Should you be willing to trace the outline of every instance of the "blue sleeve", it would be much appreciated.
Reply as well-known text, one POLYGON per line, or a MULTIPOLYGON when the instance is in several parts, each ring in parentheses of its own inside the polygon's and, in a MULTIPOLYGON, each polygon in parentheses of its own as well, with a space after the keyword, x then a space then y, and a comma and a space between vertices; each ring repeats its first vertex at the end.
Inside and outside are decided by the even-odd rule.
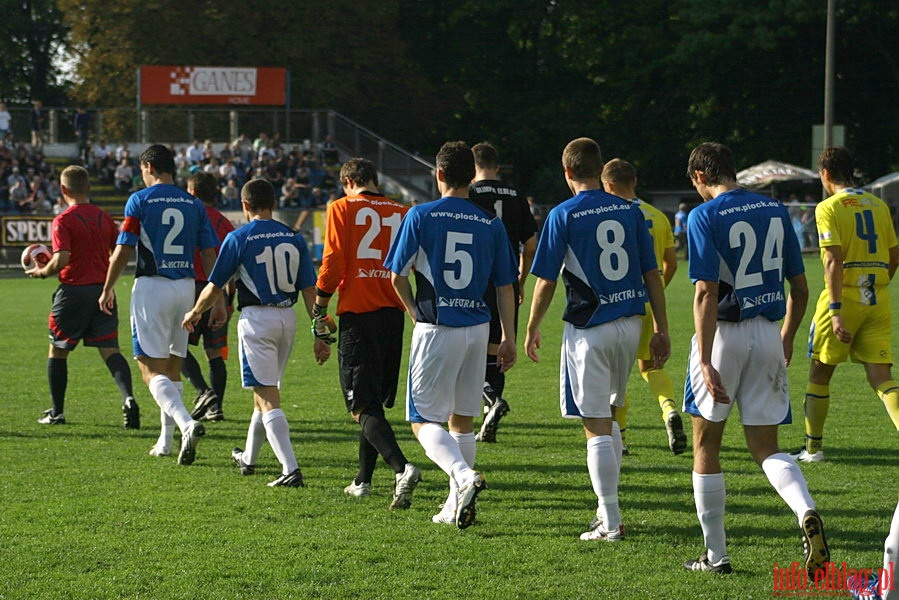
POLYGON ((236 273, 238 268, 240 257, 239 241, 233 232, 228 234, 222 244, 213 269, 209 276, 208 280, 218 287, 223 289, 226 284, 236 273))
POLYGON ((557 207, 550 212, 545 223, 539 239, 535 256, 531 269, 531 273, 538 277, 552 281, 557 280, 561 269, 567 248, 567 242, 565 238, 565 231, 564 212, 557 207))
POLYGON ((421 219, 419 207, 412 207, 402 221, 400 230, 389 251, 384 264, 385 268, 394 273, 404 276, 408 275, 411 264, 411 260, 419 248, 419 226, 421 219))
POLYGON ((129 217, 139 223, 141 218, 140 210, 140 206, 136 195, 132 194, 129 198, 125 206, 124 215, 126 219, 126 225, 121 228, 115 244, 119 245, 137 246, 139 235, 127 230, 127 221, 129 217))
POLYGON ((720 266, 719 255, 715 246, 712 229, 709 218, 709 211, 698 207, 689 213, 687 223, 689 262, 688 275, 694 283, 699 280, 714 282, 718 282, 720 278, 719 270, 720 266))

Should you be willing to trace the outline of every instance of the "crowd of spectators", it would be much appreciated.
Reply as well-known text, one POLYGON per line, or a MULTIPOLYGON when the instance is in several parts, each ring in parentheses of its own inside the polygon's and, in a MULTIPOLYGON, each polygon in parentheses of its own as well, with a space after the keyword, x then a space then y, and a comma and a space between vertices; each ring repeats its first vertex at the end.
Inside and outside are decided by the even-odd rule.
POLYGON ((34 214, 49 215, 58 214, 60 205, 64 211, 65 206, 61 199, 58 174, 54 165, 46 161, 41 151, 34 151, 23 142, 15 142, 8 132, 0 142, 0 212, 10 214, 34 214))
MULTIPOLYGON (((338 151, 329 138, 316 148, 310 143, 294 144, 288 149, 281 145, 279 136, 261 133, 252 142, 244 133, 230 143, 215 145, 210 139, 203 142, 196 140, 186 147, 169 146, 175 156, 176 168, 176 183, 185 188, 188 176, 199 170, 213 174, 218 180, 220 192, 218 200, 219 207, 225 209, 240 209, 239 190, 248 179, 263 177, 274 185, 280 208, 313 208, 325 205, 329 199, 337 196, 337 174, 340 168, 338 151)), ((125 141, 114 149, 102 139, 92 150, 93 161, 92 170, 103 182, 114 184, 119 193, 128 193, 141 186, 139 170, 125 141)))

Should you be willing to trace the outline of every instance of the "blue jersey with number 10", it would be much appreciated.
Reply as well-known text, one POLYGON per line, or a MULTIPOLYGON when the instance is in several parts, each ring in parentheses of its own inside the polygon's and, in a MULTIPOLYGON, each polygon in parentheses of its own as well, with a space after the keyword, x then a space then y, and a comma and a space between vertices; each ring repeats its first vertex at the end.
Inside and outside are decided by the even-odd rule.
POLYGON ((552 209, 547 218, 539 241, 531 272, 538 277, 552 281, 558 278, 561 268, 568 301, 562 319, 580 328, 592 327, 624 317, 645 314, 645 304, 648 298, 643 279, 644 273, 658 269, 653 249, 653 242, 642 212, 637 204, 597 189, 583 191, 552 209))
POLYGON ((403 220, 398 234, 385 261, 385 267, 394 273, 407 276, 411 267, 415 267, 416 287, 415 299, 419 322, 455 327, 471 326, 490 322, 490 311, 483 298, 489 280, 498 287, 513 284, 518 274, 514 257, 505 228, 500 219, 490 215, 467 199, 454 197, 445 197, 433 202, 412 207, 403 220))
POLYGON ((719 282, 718 320, 735 322, 761 316, 773 321, 779 321, 786 313, 783 281, 804 273, 804 266, 797 238, 793 233, 787 209, 780 202, 764 196, 739 189, 726 192, 692 210, 688 218, 689 274, 694 283, 698 280, 719 282))
POLYGON ((237 275, 237 285, 238 309, 254 305, 285 307, 293 306, 297 301, 300 290, 313 286, 316 278, 306 243, 302 236, 280 222, 269 219, 256 219, 228 234, 221 246, 218 257, 208 280, 222 289, 233 276, 237 275))

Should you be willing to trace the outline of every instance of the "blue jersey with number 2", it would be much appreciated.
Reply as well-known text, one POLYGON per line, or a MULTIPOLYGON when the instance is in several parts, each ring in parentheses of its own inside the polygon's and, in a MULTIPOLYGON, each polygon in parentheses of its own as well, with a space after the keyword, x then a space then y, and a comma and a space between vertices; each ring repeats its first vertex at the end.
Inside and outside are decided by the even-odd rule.
POLYGON ((407 276, 411 267, 415 267, 417 321, 453 327, 472 326, 490 321, 490 311, 483 298, 489 280, 497 286, 511 285, 518 276, 515 259, 502 220, 488 214, 466 198, 445 197, 433 202, 412 207, 403 220, 398 234, 385 261, 385 267, 394 273, 407 276))
POLYGON ((761 316, 773 321, 779 321, 786 313, 783 281, 804 273, 804 266, 797 238, 793 233, 788 212, 781 202, 739 188, 722 194, 690 211, 688 219, 689 275, 694 284, 697 280, 719 282, 718 320, 739 321, 761 316))
POLYGON ((228 234, 221 246, 217 260, 208 280, 222 289, 231 277, 237 275, 238 308, 254 305, 289 307, 296 303, 300 291, 315 284, 316 278, 306 243, 302 236, 278 221, 267 219, 256 219, 228 234))

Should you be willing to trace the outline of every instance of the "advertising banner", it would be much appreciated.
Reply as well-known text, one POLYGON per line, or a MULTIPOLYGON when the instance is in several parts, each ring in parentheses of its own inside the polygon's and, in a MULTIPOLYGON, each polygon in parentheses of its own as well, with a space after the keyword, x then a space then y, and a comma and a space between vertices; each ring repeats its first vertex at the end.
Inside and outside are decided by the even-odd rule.
POLYGON ((140 66, 139 95, 141 104, 212 104, 285 106, 287 102, 287 70, 280 68, 182 66, 140 66))

